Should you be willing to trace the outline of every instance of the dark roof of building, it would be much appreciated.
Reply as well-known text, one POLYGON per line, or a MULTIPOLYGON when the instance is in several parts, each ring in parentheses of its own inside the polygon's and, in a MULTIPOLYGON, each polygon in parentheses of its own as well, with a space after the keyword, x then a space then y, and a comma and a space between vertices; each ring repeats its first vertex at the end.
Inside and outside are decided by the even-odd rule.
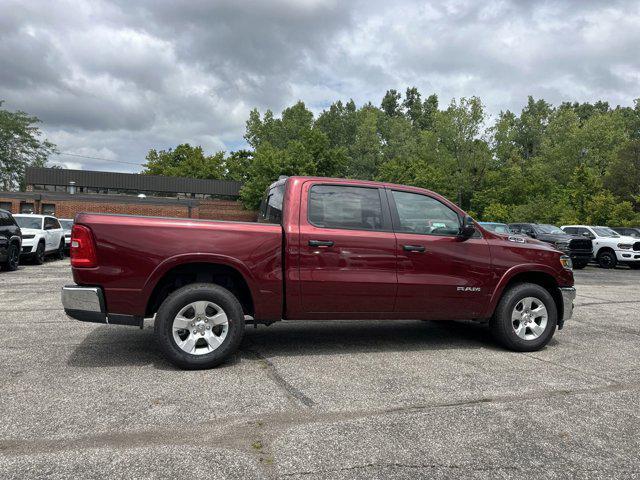
POLYGON ((229 196, 238 196, 242 184, 236 181, 214 180, 123 173, 47 168, 41 168, 31 167, 26 169, 26 183, 30 185, 38 184, 49 185, 68 185, 73 181, 76 186, 113 189, 124 189, 157 192, 180 193, 190 193, 229 196))

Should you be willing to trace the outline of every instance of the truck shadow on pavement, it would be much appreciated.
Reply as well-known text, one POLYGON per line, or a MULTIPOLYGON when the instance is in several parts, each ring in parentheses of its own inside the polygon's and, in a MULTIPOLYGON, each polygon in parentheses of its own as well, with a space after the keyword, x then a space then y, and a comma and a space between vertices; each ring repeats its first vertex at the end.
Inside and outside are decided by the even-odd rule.
MULTIPOLYGON (((464 350, 488 349, 498 351, 503 350, 493 340, 487 327, 473 322, 376 321, 308 321, 280 322, 269 327, 247 325, 245 336, 238 354, 218 368, 232 367, 244 357, 255 358, 257 351, 262 357, 323 355, 376 352, 397 352, 453 349, 464 350)), ((155 368, 173 370, 173 366, 165 360, 155 344, 152 324, 146 323, 144 330, 115 326, 96 326, 74 350, 67 362, 70 366, 94 368, 101 367, 140 366, 152 364, 155 368)))

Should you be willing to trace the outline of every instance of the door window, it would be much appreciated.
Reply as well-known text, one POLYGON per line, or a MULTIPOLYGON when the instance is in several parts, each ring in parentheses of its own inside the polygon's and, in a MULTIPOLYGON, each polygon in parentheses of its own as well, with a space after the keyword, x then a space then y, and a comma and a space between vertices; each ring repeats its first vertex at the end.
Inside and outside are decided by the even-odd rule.
POLYGON ((450 236, 454 236, 459 233, 460 221, 458 214, 453 210, 436 199, 426 195, 393 190, 392 195, 396 206, 398 217, 398 225, 394 225, 396 231, 429 235, 450 236))
POLYGON ((49 230, 57 228, 59 228, 60 227, 56 226, 56 220, 50 217, 45 217, 44 222, 44 228, 45 230, 49 230))
POLYGON ((382 204, 378 188, 372 188, 341 185, 313 185, 309 191, 308 220, 312 225, 323 228, 351 229, 360 230, 384 230, 382 204))

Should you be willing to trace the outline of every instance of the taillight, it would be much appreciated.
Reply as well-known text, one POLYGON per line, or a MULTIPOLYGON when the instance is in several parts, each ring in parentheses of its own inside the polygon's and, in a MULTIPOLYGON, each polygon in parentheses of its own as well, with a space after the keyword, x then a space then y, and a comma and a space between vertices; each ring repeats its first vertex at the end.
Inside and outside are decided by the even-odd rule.
POLYGON ((97 264, 97 257, 93 235, 90 229, 82 225, 74 225, 72 229, 70 250, 71 264, 74 267, 95 267, 97 264))

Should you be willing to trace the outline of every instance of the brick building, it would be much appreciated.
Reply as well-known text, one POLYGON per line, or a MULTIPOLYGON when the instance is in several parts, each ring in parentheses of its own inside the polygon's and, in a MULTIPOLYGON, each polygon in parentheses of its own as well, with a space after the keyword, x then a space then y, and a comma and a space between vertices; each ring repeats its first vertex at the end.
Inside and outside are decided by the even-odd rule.
POLYGON ((55 215, 59 218, 73 218, 78 212, 118 213, 139 215, 251 221, 256 219, 256 213, 243 208, 238 199, 241 184, 237 182, 117 173, 45 168, 28 168, 26 174, 27 192, 0 192, 0 208, 16 213, 39 213, 55 215))

